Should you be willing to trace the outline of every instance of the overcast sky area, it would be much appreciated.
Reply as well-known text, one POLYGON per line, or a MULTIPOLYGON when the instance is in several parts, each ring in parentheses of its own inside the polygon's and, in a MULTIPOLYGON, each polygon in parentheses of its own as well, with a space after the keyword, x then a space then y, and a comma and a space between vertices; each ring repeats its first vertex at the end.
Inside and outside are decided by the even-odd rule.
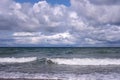
POLYGON ((29 46, 34 47, 120 47, 120 0, 69 0, 19 0, 0 0, 0 47, 29 47, 29 46))

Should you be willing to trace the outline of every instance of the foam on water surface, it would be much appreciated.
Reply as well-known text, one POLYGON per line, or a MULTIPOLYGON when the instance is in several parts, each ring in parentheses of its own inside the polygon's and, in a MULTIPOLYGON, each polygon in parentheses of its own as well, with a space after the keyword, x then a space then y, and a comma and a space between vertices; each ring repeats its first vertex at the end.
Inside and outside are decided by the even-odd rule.
POLYGON ((32 74, 27 73, 13 72, 8 73, 6 72, 0 72, 0 78, 10 79, 9 78, 15 79, 19 78, 34 79, 46 79, 50 80, 48 79, 59 80, 119 80, 120 78, 120 74, 119 73, 115 73, 103 74, 98 73, 84 74, 42 74, 38 73, 32 74))
POLYGON ((37 57, 23 57, 19 58, 11 57, 12 58, 8 57, 4 57, 6 58, 0 58, 0 63, 24 63, 33 61, 37 60, 37 57))
POLYGON ((76 58, 70 59, 66 59, 62 58, 64 59, 60 58, 55 58, 57 59, 53 58, 55 59, 50 59, 51 61, 57 64, 71 65, 120 65, 120 59, 113 59, 107 58, 103 59, 89 58, 76 58))
POLYGON ((69 59, 65 58, 40 58, 40 59, 36 57, 23 57, 19 58, 11 57, 12 58, 8 57, 4 57, 6 58, 0 58, 0 63, 4 63, 8 64, 15 63, 23 63, 32 62, 37 60, 40 61, 44 61, 44 63, 52 63, 62 65, 80 65, 78 66, 83 65, 120 65, 120 59, 105 58, 103 59, 89 58, 73 58, 69 59))

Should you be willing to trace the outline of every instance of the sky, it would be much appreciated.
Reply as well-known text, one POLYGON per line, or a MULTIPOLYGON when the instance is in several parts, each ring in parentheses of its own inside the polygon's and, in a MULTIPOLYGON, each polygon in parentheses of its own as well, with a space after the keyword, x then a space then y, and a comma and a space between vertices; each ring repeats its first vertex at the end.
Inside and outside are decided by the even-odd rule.
POLYGON ((120 0, 0 0, 0 47, 120 47, 120 14, 119 16, 120 10, 120 0))
MULTIPOLYGON (((70 6, 70 0, 46 0, 48 3, 53 5, 62 4, 68 6, 70 6)), ((17 2, 23 3, 28 2, 33 3, 33 4, 38 2, 41 1, 46 1, 44 0, 14 0, 17 2)))

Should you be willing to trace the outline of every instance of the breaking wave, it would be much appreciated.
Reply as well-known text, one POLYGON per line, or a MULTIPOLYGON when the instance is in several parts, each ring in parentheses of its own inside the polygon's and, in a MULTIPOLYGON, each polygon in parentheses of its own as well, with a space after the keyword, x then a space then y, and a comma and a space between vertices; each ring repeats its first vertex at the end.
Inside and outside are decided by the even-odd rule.
POLYGON ((24 57, 20 58, 10 57, 12 58, 7 57, 5 58, 0 58, 0 63, 4 63, 8 64, 15 63, 24 63, 36 61, 39 63, 46 64, 51 64, 66 65, 120 65, 120 59, 115 59, 107 58, 103 59, 89 58, 73 58, 69 59, 65 58, 40 58, 40 59, 36 57, 24 57))
POLYGON ((8 57, 4 58, 0 58, 0 63, 22 63, 31 62, 37 60, 37 57, 28 57, 16 58, 13 57, 9 58, 11 57, 8 57))
POLYGON ((80 58, 66 59, 57 58, 55 59, 50 59, 53 63, 67 65, 120 65, 120 59, 112 59, 106 58, 108 59, 103 59, 89 58, 84 58, 80 59, 80 58))

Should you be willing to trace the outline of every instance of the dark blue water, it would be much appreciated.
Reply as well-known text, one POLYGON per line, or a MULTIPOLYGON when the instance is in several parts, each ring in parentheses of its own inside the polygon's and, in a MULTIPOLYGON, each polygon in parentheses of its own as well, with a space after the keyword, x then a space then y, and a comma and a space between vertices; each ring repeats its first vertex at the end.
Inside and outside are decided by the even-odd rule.
POLYGON ((72 80, 119 80, 120 78, 120 48, 0 48, 0 78, 23 78, 42 79, 53 79, 72 80))

